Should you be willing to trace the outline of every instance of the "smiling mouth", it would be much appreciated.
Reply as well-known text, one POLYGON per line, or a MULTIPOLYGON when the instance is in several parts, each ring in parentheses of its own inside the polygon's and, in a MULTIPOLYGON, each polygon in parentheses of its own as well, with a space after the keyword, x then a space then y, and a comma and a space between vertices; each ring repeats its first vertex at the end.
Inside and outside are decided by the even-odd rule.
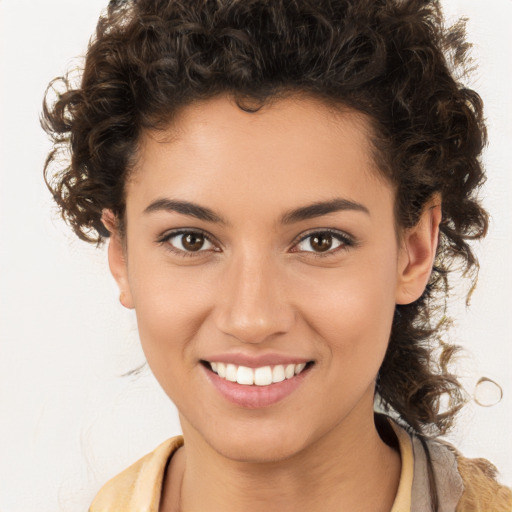
POLYGON ((202 361, 202 364, 208 369, 224 380, 246 386, 267 386, 288 380, 300 374, 306 369, 313 365, 313 360, 307 363, 265 366, 254 368, 228 363, 209 361, 202 361))

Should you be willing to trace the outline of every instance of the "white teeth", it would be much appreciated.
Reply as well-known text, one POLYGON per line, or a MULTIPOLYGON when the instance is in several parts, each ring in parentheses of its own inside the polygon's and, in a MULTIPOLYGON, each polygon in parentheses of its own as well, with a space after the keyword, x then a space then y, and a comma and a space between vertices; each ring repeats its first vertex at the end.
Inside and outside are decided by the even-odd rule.
POLYGON ((295 366, 294 364, 290 364, 285 367, 285 375, 286 379, 288 379, 292 378, 295 374, 295 366))
POLYGON ((264 367, 256 368, 254 371, 254 383, 259 386, 266 386, 272 384, 273 379, 272 378, 272 370, 270 366, 266 366, 264 367))
POLYGON ((254 382, 254 373, 253 369, 247 367, 241 366, 238 367, 236 382, 237 381, 238 384, 248 385, 252 385, 254 382))
POLYGON ((233 364, 227 364, 226 369, 226 377, 225 375, 226 380, 233 382, 237 382, 237 367, 233 364))
POLYGON ((290 379, 302 372, 306 366, 306 363, 269 366, 265 366, 253 369, 248 367, 235 365, 230 363, 228 364, 220 362, 209 362, 211 369, 222 378, 232 382, 236 382, 243 385, 248 385, 267 386, 271 384, 281 382, 286 379, 290 379))
POLYGON ((272 380, 274 383, 281 382, 285 380, 285 373, 284 366, 282 365, 277 365, 273 368, 272 373, 272 380))
POLYGON ((219 362, 218 364, 217 362, 217 372, 220 377, 225 378, 226 376, 226 365, 223 363, 219 362))
POLYGON ((306 365, 305 363, 301 363, 296 365, 295 366, 294 374, 296 375, 302 372, 306 365))

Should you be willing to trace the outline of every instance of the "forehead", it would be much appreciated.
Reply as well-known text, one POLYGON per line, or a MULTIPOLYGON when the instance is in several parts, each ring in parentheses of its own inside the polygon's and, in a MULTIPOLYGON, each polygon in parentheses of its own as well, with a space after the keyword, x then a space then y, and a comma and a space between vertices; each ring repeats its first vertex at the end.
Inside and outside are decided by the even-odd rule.
POLYGON ((359 196, 364 196, 370 185, 375 188, 390 187, 375 164, 370 122, 364 115, 344 107, 334 108, 314 98, 294 97, 283 99, 264 105, 259 111, 249 113, 239 108, 232 97, 222 96, 210 100, 198 102, 182 110, 164 130, 146 132, 140 142, 136 166, 127 187, 127 202, 133 194, 146 203, 164 193, 189 199, 217 203, 228 200, 244 209, 249 199, 260 200, 268 207, 272 200, 285 206, 297 203, 331 199, 334 195, 357 201, 359 196))

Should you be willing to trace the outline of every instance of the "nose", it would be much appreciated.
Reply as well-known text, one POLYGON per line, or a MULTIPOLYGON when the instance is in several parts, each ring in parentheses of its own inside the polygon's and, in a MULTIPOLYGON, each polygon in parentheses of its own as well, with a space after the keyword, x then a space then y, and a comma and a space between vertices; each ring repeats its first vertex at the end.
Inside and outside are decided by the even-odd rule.
POLYGON ((271 339, 277 335, 287 333, 291 328, 295 318, 295 313, 293 307, 286 299, 282 276, 277 265, 262 255, 241 257, 237 261, 232 261, 223 277, 219 300, 215 312, 215 321, 217 328, 225 334, 235 338, 242 343, 253 344, 259 344, 271 339))

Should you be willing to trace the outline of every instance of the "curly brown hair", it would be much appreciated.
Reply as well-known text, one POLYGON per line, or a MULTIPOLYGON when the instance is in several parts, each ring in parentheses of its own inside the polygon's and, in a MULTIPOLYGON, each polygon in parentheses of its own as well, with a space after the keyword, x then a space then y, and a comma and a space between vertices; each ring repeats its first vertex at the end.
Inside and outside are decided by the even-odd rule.
POLYGON ((415 225, 426 203, 438 192, 442 198, 442 217, 437 255, 430 280, 421 298, 412 304, 396 306, 389 346, 377 380, 376 391, 385 410, 394 412, 404 424, 420 434, 445 434, 465 399, 460 384, 447 366, 456 348, 440 341, 450 271, 474 271, 478 264, 468 242, 486 235, 487 214, 478 203, 477 193, 485 178, 479 156, 486 142, 481 98, 460 82, 469 61, 463 22, 445 29, 438 2, 423 0, 112 0, 98 23, 96 34, 89 46, 80 85, 74 88, 67 76, 51 82, 45 99, 42 123, 55 144, 45 164, 45 179, 67 222, 80 238, 97 244, 110 235, 101 222, 102 209, 111 209, 122 224, 125 210, 124 187, 143 130, 167 127, 180 110, 193 102, 228 93, 235 98, 239 107, 251 113, 269 101, 293 94, 307 94, 334 106, 348 107, 365 114, 373 125, 376 166, 396 189, 396 221, 398 229, 415 225), (61 152, 70 151, 71 158, 60 159, 61 152), (53 91, 63 85, 55 100, 53 91), (447 396, 448 408, 440 407, 447 396))

